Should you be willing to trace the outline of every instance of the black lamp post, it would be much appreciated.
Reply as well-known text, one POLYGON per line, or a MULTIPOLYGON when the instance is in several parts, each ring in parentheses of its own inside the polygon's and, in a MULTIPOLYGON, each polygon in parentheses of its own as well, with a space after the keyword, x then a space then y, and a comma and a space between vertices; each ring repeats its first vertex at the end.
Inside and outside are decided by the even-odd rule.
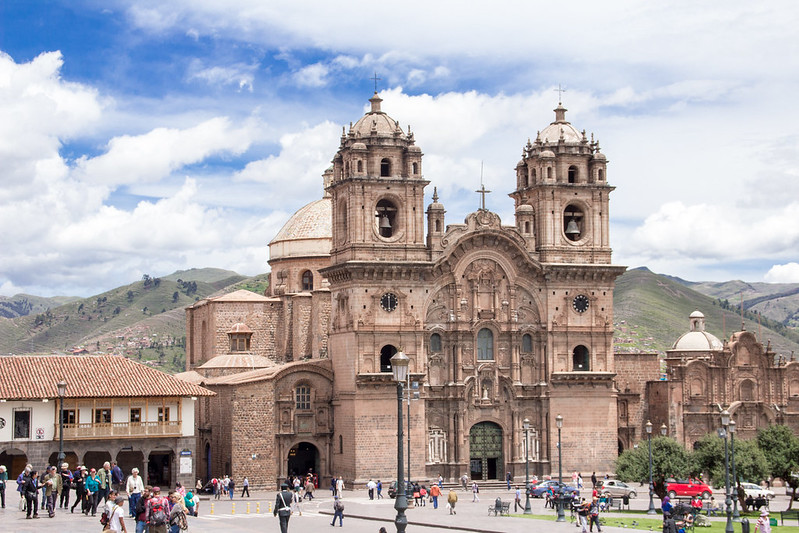
POLYGON ((403 428, 402 417, 403 383, 407 378, 409 367, 409 358, 401 351, 395 354, 390 360, 394 379, 397 383, 398 424, 397 445, 397 489, 394 507, 397 511, 395 522, 397 532, 401 533, 405 532, 407 525, 407 518, 404 511, 408 508, 405 486, 405 481, 403 477, 403 428))
POLYGON ((738 508, 738 503, 737 488, 738 484, 735 466, 735 459, 734 436, 736 428, 736 422, 731 419, 729 423, 730 444, 731 452, 732 474, 733 481, 732 483, 733 499, 732 497, 733 505, 733 521, 740 521, 740 516, 738 508))
POLYGON ((532 514, 529 493, 529 448, 528 450, 529 442, 529 433, 530 421, 526 417, 523 421, 523 425, 525 437, 525 472, 526 476, 525 489, 526 499, 524 511, 524 514, 532 514))
POLYGON ((59 444, 58 467, 58 472, 60 470, 65 458, 63 447, 63 436, 64 414, 63 405, 67 384, 64 380, 57 383, 57 389, 60 402, 59 413, 59 444))
POLYGON ((653 426, 651 421, 647 421, 645 428, 648 438, 649 460, 649 507, 647 513, 649 515, 655 515, 656 511, 653 499, 654 495, 653 474, 652 452, 651 443, 651 437, 653 426))
POLYGON ((558 431, 558 445, 559 467, 559 474, 558 478, 561 489, 557 497, 557 517, 556 522, 565 522, 565 518, 563 506, 563 498, 564 498, 562 486, 562 453, 561 430, 563 423, 563 418, 561 415, 557 415, 555 420, 558 431))
POLYGON ((725 483, 726 497, 725 501, 727 521, 726 522, 725 533, 734 533, 732 521, 732 501, 730 489, 730 473, 729 462, 728 441, 727 436, 730 419, 730 413, 725 409, 721 414, 722 427, 719 431, 719 435, 724 439, 725 453, 725 483))

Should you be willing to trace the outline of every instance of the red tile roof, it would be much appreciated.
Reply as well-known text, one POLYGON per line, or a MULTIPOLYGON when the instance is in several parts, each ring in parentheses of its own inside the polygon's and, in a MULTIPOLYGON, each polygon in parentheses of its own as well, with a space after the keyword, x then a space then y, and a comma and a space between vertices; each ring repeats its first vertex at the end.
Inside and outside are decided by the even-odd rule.
POLYGON ((67 384, 65 398, 128 397, 155 397, 172 396, 185 397, 214 395, 212 391, 122 356, 110 355, 97 356, 89 355, 14 355, 0 357, 0 399, 27 399, 58 398, 57 383, 63 379, 67 384))

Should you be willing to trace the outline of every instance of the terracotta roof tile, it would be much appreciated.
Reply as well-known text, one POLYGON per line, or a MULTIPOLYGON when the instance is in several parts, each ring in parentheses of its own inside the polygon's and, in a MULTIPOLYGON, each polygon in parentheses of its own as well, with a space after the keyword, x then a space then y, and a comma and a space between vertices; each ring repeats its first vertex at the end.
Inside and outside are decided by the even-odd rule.
POLYGON ((67 382, 65 398, 117 397, 206 396, 214 395, 212 391, 122 356, 110 355, 97 356, 87 355, 14 355, 0 357, 0 399, 29 399, 58 398, 57 383, 62 379, 67 382))

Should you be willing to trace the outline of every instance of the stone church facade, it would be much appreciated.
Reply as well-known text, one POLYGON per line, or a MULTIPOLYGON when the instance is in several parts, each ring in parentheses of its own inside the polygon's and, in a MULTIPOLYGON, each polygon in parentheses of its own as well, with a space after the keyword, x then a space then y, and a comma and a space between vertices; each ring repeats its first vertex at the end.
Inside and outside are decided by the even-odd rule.
MULTIPOLYGON (((248 478, 254 486, 273 487, 288 475, 313 470, 323 477, 340 476, 359 485, 371 478, 389 480, 396 476, 396 385, 392 379, 390 359, 398 350, 410 357, 410 381, 418 386, 418 399, 408 400, 412 478, 456 478, 465 473, 476 480, 524 476, 527 448, 531 474, 557 474, 559 454, 555 417, 562 414, 562 471, 611 471, 620 446, 617 378, 613 350, 613 295, 615 280, 625 269, 611 264, 607 162, 597 143, 569 123, 560 104, 555 110, 555 120, 525 145, 508 192, 516 207, 513 225, 506 225, 483 204, 460 224, 445 224, 445 209, 434 190, 426 209, 422 152, 409 128, 405 130, 382 110, 382 100, 375 93, 368 113, 342 133, 340 146, 324 176, 325 196, 298 211, 270 244, 270 294, 263 296, 240 292, 201 301, 187 309, 187 376, 218 393, 198 407, 199 449, 204 455, 199 477, 228 474, 248 478)), ((637 421, 625 423, 633 434, 637 421)))
POLYGON ((647 382, 647 403, 652 422, 657 428, 665 423, 670 434, 689 450, 707 433, 714 433, 720 425, 720 411, 727 408, 736 424, 736 438, 753 439, 759 430, 774 424, 784 424, 799 432, 799 362, 776 354, 768 342, 764 347, 753 332, 743 330, 734 333, 723 342, 706 330, 705 317, 699 310, 689 316, 690 330, 679 338, 671 349, 666 352, 666 380, 647 382))

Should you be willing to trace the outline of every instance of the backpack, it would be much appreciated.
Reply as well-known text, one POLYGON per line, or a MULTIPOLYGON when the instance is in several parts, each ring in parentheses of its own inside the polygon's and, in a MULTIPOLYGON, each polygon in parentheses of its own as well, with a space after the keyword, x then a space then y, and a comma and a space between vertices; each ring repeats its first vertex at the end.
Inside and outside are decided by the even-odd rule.
POLYGON ((341 502, 340 500, 336 500, 334 504, 334 510, 336 511, 343 512, 344 508, 344 506, 341 502))
POLYGON ((109 517, 107 511, 103 511, 100 517, 100 521, 101 525, 105 526, 108 525, 109 521, 109 517))
POLYGON ((150 519, 152 524, 158 526, 167 524, 167 519, 166 514, 164 509, 164 505, 163 498, 159 497, 159 498, 153 500, 151 504, 151 510, 150 519))

